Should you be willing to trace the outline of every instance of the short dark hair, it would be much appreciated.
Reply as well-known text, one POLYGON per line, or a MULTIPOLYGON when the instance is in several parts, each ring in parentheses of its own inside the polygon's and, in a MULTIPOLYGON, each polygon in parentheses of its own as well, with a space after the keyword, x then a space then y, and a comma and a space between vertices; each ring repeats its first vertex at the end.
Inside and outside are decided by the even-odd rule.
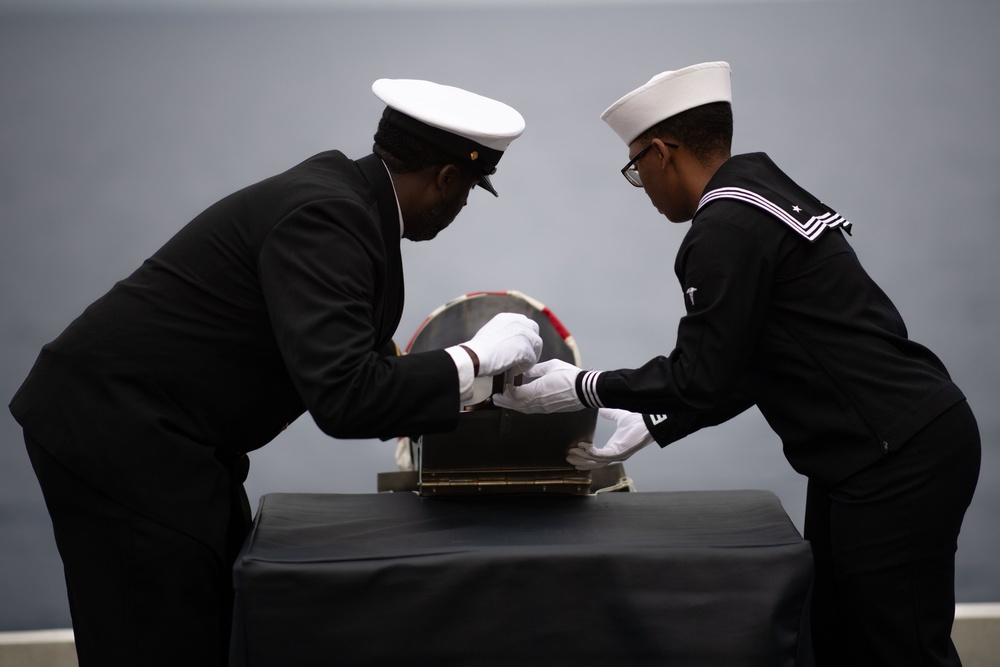
POLYGON ((379 156, 391 170, 397 173, 415 172, 430 166, 442 166, 446 164, 458 164, 458 161, 426 142, 382 118, 379 122, 374 138, 373 152, 379 156))
POLYGON ((728 154, 731 149, 733 130, 733 121, 732 108, 730 102, 715 102, 692 108, 677 114, 658 123, 638 136, 637 140, 647 143, 654 138, 668 137, 685 146, 695 157, 704 162, 723 154, 728 154))

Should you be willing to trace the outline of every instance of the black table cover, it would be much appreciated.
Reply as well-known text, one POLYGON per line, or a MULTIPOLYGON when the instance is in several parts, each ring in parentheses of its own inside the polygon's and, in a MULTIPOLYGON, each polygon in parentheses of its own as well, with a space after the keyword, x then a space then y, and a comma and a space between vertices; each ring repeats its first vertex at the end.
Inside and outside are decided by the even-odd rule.
POLYGON ((252 531, 234 568, 236 597, 232 666, 364 665, 807 665, 807 601, 812 571, 811 553, 772 493, 763 491, 700 492, 612 493, 584 497, 540 496, 422 498, 410 493, 358 495, 272 494, 262 498, 252 531))

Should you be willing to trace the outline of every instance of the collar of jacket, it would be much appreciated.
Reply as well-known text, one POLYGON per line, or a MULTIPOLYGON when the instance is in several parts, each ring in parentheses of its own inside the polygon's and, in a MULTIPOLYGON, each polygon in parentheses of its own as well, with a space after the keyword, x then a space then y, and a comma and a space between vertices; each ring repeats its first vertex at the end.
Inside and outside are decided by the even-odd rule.
POLYGON ((733 156, 723 164, 711 179, 699 203, 695 215, 712 202, 721 199, 731 199, 741 201, 762 209, 809 241, 814 241, 827 230, 839 227, 850 235, 852 223, 802 188, 776 166, 764 152, 733 156))
POLYGON ((374 192, 379 212, 382 232, 385 238, 402 238, 402 217, 394 187, 388 169, 382 160, 376 154, 371 154, 356 161, 357 165, 374 192))
MULTIPOLYGON (((382 317, 387 335, 391 337, 399 323, 404 299, 404 282, 402 270, 400 224, 400 212, 393 185, 388 170, 381 159, 376 154, 371 154, 354 162, 371 188, 376 204, 380 221, 380 228, 386 255, 386 286, 382 317)), ((379 347, 386 343, 388 339, 379 341, 379 347)))

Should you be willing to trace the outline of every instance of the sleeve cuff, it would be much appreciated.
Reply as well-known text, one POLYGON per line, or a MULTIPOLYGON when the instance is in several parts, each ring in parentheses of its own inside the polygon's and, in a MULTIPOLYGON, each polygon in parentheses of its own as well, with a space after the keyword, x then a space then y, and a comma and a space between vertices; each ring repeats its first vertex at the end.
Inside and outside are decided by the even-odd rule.
POLYGON ((661 414, 643 414, 644 424, 656 443, 662 448, 669 444, 685 437, 695 430, 695 413, 683 413, 671 415, 661 414))
POLYGON ((606 407, 600 400, 597 393, 597 384, 602 372, 596 371, 585 371, 578 374, 576 380, 576 387, 577 395, 584 407, 591 408, 602 408, 606 407))
POLYGON ((452 358, 455 364, 457 370, 460 396, 460 403, 463 404, 472 398, 473 394, 473 384, 475 380, 473 362, 467 351, 458 346, 454 346, 444 349, 452 358))

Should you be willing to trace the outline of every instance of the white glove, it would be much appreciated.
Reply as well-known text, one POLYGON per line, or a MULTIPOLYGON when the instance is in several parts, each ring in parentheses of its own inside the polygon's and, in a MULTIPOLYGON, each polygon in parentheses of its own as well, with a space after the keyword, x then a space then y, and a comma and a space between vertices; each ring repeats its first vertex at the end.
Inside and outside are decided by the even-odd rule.
POLYGON ((578 469, 585 470, 604 467, 611 463, 623 461, 654 441, 644 423, 642 415, 618 409, 600 408, 599 415, 604 418, 613 419, 617 424, 616 431, 603 448, 596 448, 593 443, 582 443, 568 451, 566 461, 578 469))
POLYGON ((542 341, 537 323, 524 315, 512 313, 498 313, 467 342, 463 346, 474 353, 478 360, 478 369, 477 376, 492 376, 511 370, 517 375, 537 362, 542 349, 542 341))
POLYGON ((544 413, 577 411, 584 408, 576 392, 576 377, 582 370, 573 365, 558 359, 553 359, 536 365, 523 373, 525 383, 520 386, 507 386, 503 394, 494 394, 493 399, 495 405, 526 413, 544 413))

